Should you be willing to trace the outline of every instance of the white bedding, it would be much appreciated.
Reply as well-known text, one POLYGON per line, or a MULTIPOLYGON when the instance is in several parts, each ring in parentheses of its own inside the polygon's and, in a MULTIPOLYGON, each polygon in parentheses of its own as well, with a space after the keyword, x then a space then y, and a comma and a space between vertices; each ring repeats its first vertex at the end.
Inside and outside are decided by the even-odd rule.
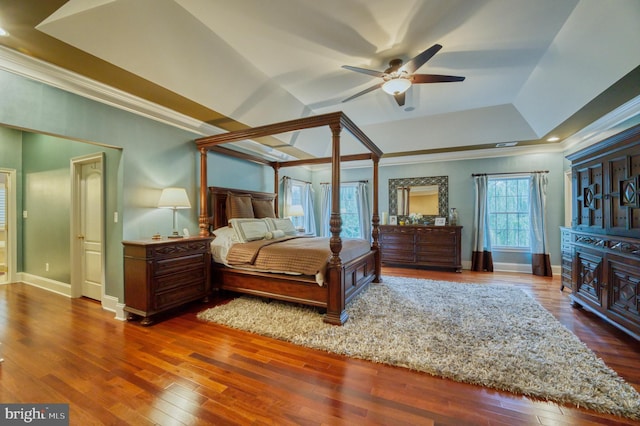
MULTIPOLYGON (((215 237, 211 242, 211 251, 214 262, 225 265, 226 267, 243 270, 248 270, 260 272, 277 273, 292 275, 300 275, 302 274, 292 272, 268 270, 261 270, 254 268, 247 268, 231 265, 226 261, 229 250, 232 245, 239 242, 235 232, 231 227, 223 227, 215 230, 214 233, 215 237)), ((324 285, 324 275, 322 270, 315 275, 315 280, 320 286, 324 285)))

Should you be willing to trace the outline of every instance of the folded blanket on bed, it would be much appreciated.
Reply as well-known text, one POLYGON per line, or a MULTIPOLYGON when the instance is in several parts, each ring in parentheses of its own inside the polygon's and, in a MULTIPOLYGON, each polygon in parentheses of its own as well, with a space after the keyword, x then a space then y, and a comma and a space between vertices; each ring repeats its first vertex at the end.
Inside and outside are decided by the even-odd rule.
MULTIPOLYGON (((323 237, 304 237, 292 236, 278 239, 252 241, 247 243, 235 244, 230 248, 226 260, 229 265, 236 266, 250 266, 260 270, 270 270, 310 275, 314 275, 325 270, 331 254, 329 246, 329 238, 323 237)), ((369 251, 371 247, 366 240, 346 239, 342 241, 342 249, 340 256, 343 263, 351 260, 369 251)))

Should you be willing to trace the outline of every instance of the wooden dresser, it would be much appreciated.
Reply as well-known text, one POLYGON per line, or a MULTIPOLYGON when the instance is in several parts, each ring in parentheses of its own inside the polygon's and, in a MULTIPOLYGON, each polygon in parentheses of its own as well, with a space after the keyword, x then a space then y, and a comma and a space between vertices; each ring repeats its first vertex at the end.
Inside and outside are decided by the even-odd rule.
POLYGON ((572 162, 573 203, 572 228, 563 230, 563 284, 565 275, 571 275, 571 299, 574 307, 584 307, 636 338, 640 340, 640 125, 566 157, 572 162), (571 259, 570 266, 564 262, 565 256, 571 259))
POLYGON ((462 268, 461 259, 461 234, 462 226, 389 225, 380 225, 379 230, 379 238, 381 249, 381 263, 400 265, 442 269, 448 269, 460 272, 462 268))
POLYGON ((124 251, 124 269, 125 311, 129 313, 129 320, 138 316, 142 317, 141 325, 148 325, 152 323, 151 316, 199 299, 207 300, 210 294, 210 244, 212 237, 190 237, 182 238, 157 240, 123 241, 124 251))

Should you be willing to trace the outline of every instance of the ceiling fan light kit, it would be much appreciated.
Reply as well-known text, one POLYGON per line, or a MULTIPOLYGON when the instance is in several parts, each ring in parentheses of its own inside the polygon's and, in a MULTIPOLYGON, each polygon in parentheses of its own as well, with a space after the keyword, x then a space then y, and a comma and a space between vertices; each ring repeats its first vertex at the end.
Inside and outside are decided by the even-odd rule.
POLYGON ((443 75, 427 74, 414 74, 419 68, 436 54, 443 46, 436 44, 416 56, 403 65, 402 59, 392 59, 389 63, 389 67, 384 72, 344 65, 343 68, 383 79, 383 82, 379 83, 360 92, 342 101, 345 102, 370 92, 380 87, 384 92, 394 97, 399 106, 403 106, 405 101, 404 93, 414 84, 449 82, 463 81, 465 77, 443 75))
POLYGON ((382 90, 391 95, 395 95, 403 93, 407 91, 411 86, 411 81, 406 78, 398 77, 389 80, 385 82, 382 86, 382 90))

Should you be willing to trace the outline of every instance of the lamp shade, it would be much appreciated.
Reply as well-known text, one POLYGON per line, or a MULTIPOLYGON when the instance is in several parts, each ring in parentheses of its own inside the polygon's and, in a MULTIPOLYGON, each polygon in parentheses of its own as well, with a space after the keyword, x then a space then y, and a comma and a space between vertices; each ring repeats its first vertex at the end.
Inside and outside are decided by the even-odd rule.
POLYGON ((187 194, 184 188, 174 188, 167 188, 163 189, 158 204, 158 208, 185 209, 192 208, 187 194))
POLYGON ((387 81, 382 85, 382 90, 391 95, 401 94, 407 91, 412 84, 410 80, 405 78, 394 78, 387 81))
POLYGON ((304 216, 304 210, 302 206, 303 205, 292 205, 288 207, 287 211, 289 216, 294 217, 299 217, 304 216))

